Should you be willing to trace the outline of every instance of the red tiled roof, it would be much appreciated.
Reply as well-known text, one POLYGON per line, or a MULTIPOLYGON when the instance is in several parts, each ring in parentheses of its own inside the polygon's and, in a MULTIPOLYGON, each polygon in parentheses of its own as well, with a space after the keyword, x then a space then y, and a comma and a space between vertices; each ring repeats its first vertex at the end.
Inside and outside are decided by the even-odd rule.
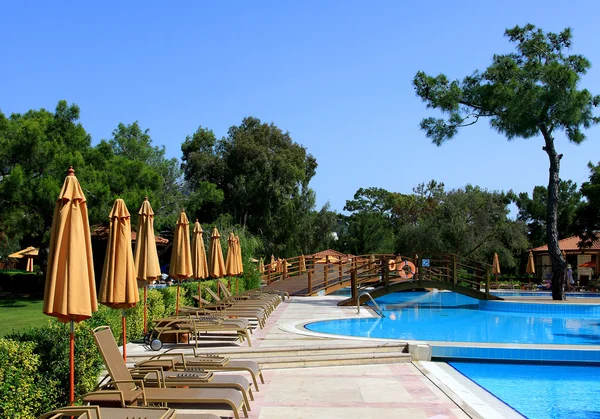
MULTIPOLYGON (((577 236, 573 236, 568 238, 563 239, 558 242, 561 250, 567 251, 571 251, 592 250, 596 250, 600 251, 600 239, 596 240, 588 247, 580 248, 578 245, 580 238, 577 236)), ((544 245, 530 250, 537 252, 548 252, 548 245, 544 245)))
MULTIPOLYGON (((91 238, 98 240, 108 240, 110 230, 108 226, 98 225, 90 227, 92 231, 91 234, 91 238)), ((157 244, 164 245, 168 244, 169 240, 160 236, 155 235, 155 240, 157 244)), ((131 233, 132 242, 135 242, 137 234, 136 232, 132 230, 131 233)))
POLYGON ((336 251, 332 249, 328 249, 314 254, 312 256, 320 258, 328 256, 339 257, 344 257, 349 256, 349 255, 336 251))

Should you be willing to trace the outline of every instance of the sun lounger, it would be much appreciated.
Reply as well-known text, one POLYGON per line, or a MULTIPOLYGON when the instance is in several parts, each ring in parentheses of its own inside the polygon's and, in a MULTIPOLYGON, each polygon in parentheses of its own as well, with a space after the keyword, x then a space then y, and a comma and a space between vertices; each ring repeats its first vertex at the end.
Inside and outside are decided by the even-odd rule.
POLYGON ((135 364, 136 367, 160 367, 166 371, 173 370, 180 371, 193 372, 199 369, 206 371, 244 371, 250 374, 255 390, 259 390, 258 383, 258 378, 263 384, 265 383, 261 368, 255 361, 231 359, 216 355, 200 354, 193 347, 194 356, 185 356, 185 354, 178 352, 167 352, 153 357, 148 360, 135 364))
POLYGON ((108 372, 112 380, 104 385, 114 387, 114 389, 97 391, 83 396, 84 401, 96 404, 114 404, 118 402, 125 405, 133 405, 141 402, 143 405, 154 404, 161 404, 166 405, 173 404, 189 406, 202 409, 224 409, 231 410, 236 419, 239 419, 239 413, 241 409, 247 418, 247 409, 242 392, 229 388, 146 388, 142 380, 134 380, 125 363, 119 350, 109 327, 104 326, 94 330, 94 336, 108 372))
MULTIPOLYGON (((144 407, 108 408, 93 406, 66 406, 41 415, 36 419, 53 419, 66 418, 89 419, 131 419, 135 418, 154 419, 172 419, 176 418, 175 410, 166 408, 144 407)), ((210 419, 219 419, 219 417, 211 414, 199 415, 195 418, 210 419)))
POLYGON ((246 378, 240 375, 226 374, 217 374, 208 371, 198 370, 192 372, 186 371, 165 371, 159 367, 141 367, 139 368, 131 368, 130 371, 133 379, 142 379, 146 387, 183 387, 206 388, 232 388, 240 391, 244 397, 244 401, 249 411, 251 410, 249 401, 254 399, 250 383, 246 378))
POLYGON ((203 305, 197 309, 199 314, 216 314, 233 318, 244 318, 251 321, 255 321, 259 328, 263 328, 267 317, 265 311, 259 308, 259 309, 239 307, 235 307, 232 302, 219 301, 213 302, 209 302, 203 299, 199 299, 198 296, 191 297, 203 305))
POLYGON ((285 297, 276 293, 266 292, 262 292, 259 290, 249 290, 239 294, 232 294, 230 290, 225 286, 225 284, 218 280, 218 285, 225 297, 237 300, 237 301, 252 300, 268 301, 276 307, 285 299, 285 297))
POLYGON ((222 304, 227 305, 229 309, 236 310, 254 310, 261 311, 266 318, 271 314, 272 310, 271 305, 267 304, 260 303, 260 304, 254 302, 251 304, 249 304, 244 301, 238 301, 231 299, 224 298, 222 299, 209 288, 206 288, 206 292, 211 296, 213 300, 213 304, 222 304))
POLYGON ((270 316, 277 306, 276 302, 270 298, 251 298, 248 296, 237 296, 234 298, 225 285, 217 280, 219 289, 222 290, 223 298, 219 298, 211 289, 207 288, 206 292, 211 295, 214 301, 230 303, 234 308, 241 308, 260 309, 264 310, 267 316, 270 316))
POLYGON ((151 347, 156 350, 160 349, 160 345, 156 346, 152 345, 152 341, 157 340, 162 341, 180 343, 180 336, 185 335, 188 339, 183 339, 183 343, 188 343, 193 339, 197 348, 200 338, 205 334, 212 333, 221 336, 234 334, 236 339, 240 339, 241 342, 247 341, 251 347, 250 334, 245 324, 234 321, 225 321, 216 317, 190 316, 185 317, 169 317, 156 320, 153 329, 146 340, 151 347), (175 339, 170 338, 175 335, 175 339))

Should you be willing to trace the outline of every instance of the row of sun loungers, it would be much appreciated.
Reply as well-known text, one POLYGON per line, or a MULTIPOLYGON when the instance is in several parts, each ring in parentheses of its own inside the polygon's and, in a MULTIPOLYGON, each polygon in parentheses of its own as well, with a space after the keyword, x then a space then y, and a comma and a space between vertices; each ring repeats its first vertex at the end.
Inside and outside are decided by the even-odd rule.
POLYGON ((223 283, 217 281, 224 298, 222 298, 209 289, 204 290, 214 299, 212 303, 197 297, 200 307, 181 307, 178 316, 164 318, 157 321, 146 343, 156 350, 162 348, 162 342, 186 342, 194 341, 197 348, 203 337, 210 338, 232 336, 235 340, 252 345, 250 337, 254 327, 263 328, 267 319, 284 299, 285 295, 254 291, 232 296, 223 283), (161 343, 154 345, 150 344, 156 340, 161 343))
POLYGON ((95 391, 84 396, 83 401, 92 405, 88 406, 68 407, 44 414, 38 419, 56 419, 66 417, 76 417, 82 419, 119 419, 124 418, 171 419, 176 417, 176 412, 172 408, 191 408, 206 411, 206 414, 193 414, 196 419, 216 419, 220 417, 208 412, 216 410, 231 412, 226 415, 239 419, 241 415, 248 417, 255 391, 259 391, 259 381, 264 385, 264 379, 260 366, 252 360, 235 360, 216 355, 199 354, 197 346, 203 332, 214 332, 233 331, 251 346, 252 320, 264 314, 264 318, 256 322, 255 327, 263 327, 266 319, 286 296, 272 293, 248 293, 232 297, 224 286, 222 290, 224 296, 219 304, 230 308, 216 310, 209 314, 205 311, 194 308, 187 309, 185 318, 166 318, 158 322, 156 329, 160 336, 188 334, 196 343, 191 354, 167 352, 138 363, 132 369, 128 368, 116 343, 110 328, 106 326, 94 330, 94 337, 104 361, 108 374, 95 391), (241 314, 253 314, 246 317, 241 314))

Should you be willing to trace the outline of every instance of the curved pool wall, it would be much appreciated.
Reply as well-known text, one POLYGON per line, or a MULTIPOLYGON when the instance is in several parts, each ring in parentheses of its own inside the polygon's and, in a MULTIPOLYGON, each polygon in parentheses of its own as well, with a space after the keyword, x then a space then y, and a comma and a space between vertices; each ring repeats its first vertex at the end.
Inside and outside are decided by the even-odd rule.
POLYGON ((386 312, 386 318, 348 319, 312 323, 305 325, 306 329, 323 333, 385 339, 395 339, 407 341, 425 341, 431 346, 433 358, 471 359, 476 361, 481 359, 525 362, 577 362, 600 363, 600 304, 562 304, 540 302, 480 301, 449 292, 431 293, 393 293, 376 300, 386 312))

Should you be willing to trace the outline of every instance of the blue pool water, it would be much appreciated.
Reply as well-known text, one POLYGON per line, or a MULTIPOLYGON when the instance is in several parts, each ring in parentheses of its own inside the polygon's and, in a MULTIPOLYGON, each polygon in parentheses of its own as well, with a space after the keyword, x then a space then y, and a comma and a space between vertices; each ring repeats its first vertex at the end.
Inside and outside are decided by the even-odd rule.
POLYGON ((597 378, 600 371, 600 367, 577 365, 562 366, 556 365, 540 365, 487 363, 451 362, 450 365, 467 377, 499 398, 529 419, 583 419, 600 418, 600 382, 597 378))
MULTIPOLYGON (((376 299, 387 315, 383 318, 358 318, 318 322, 305 325, 310 330, 325 333, 365 337, 446 342, 469 342, 576 345, 600 345, 600 305, 570 305, 513 303, 509 302, 482 302, 462 295, 446 292, 412 292, 392 294, 376 299)), ((449 362, 455 369, 530 419, 563 418, 583 419, 600 418, 600 367, 582 364, 561 365, 485 362, 449 362)), ((556 361, 567 361, 568 351, 564 351, 556 361)), ((523 356, 516 359, 536 359, 523 356)), ((523 352, 523 349, 510 349, 523 352)))
MULTIPOLYGON (((515 343, 578 345, 600 345, 600 321, 596 311, 590 315, 583 312, 557 313, 559 306, 547 305, 534 307, 547 307, 547 312, 537 313, 494 311, 493 306, 501 309, 502 305, 487 305, 482 309, 478 300, 458 294, 447 292, 411 292, 390 294, 376 300, 387 315, 383 318, 357 318, 317 322, 305 326, 308 330, 325 333, 376 338, 385 338, 407 340, 458 342, 515 343)), ((596 306, 586 306, 582 309, 598 308, 596 306)))

